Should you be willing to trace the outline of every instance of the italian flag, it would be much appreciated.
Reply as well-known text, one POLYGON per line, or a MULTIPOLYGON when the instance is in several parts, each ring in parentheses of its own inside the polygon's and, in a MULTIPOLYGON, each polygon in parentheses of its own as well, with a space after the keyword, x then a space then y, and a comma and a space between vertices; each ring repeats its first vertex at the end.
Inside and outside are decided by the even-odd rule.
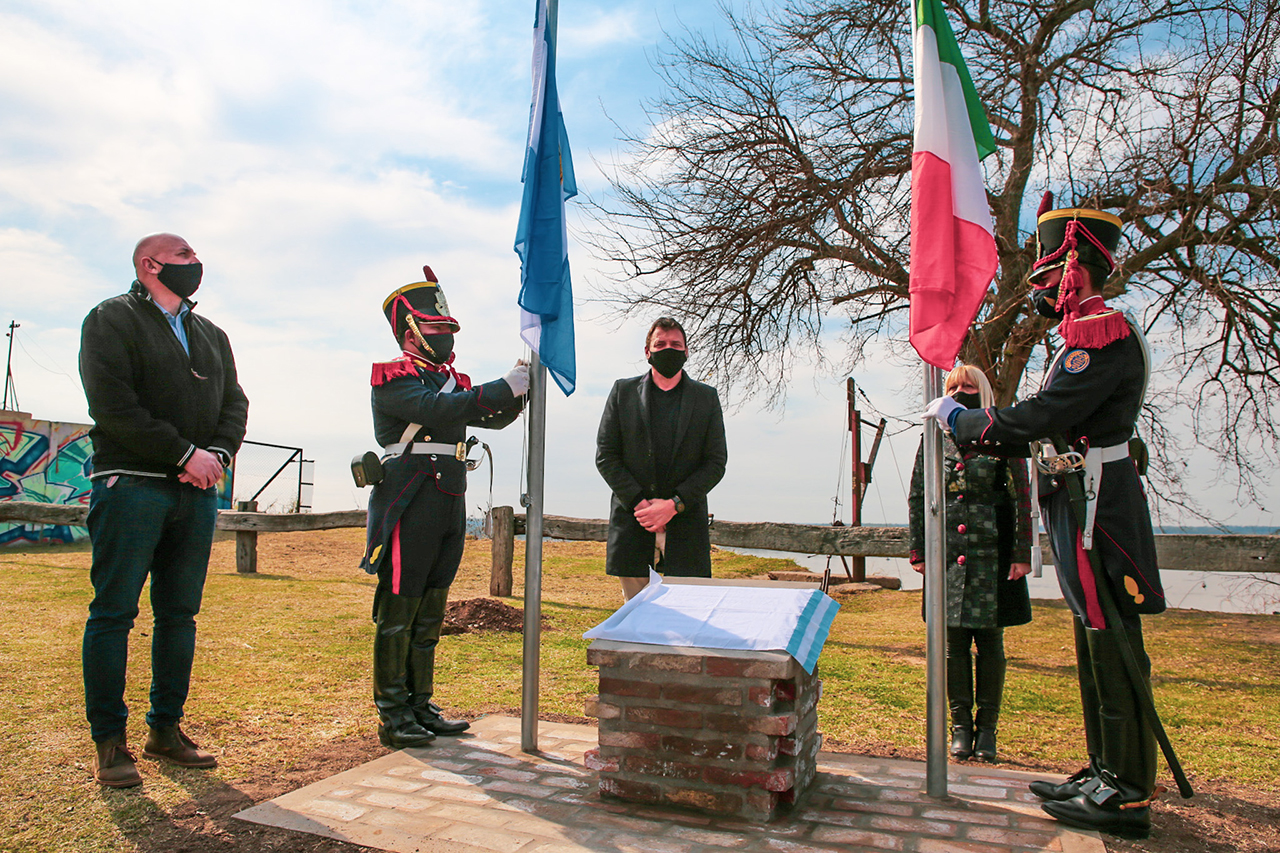
POLYGON ((910 296, 909 325, 911 344, 925 362, 950 370, 998 266, 993 226, 979 160, 994 152, 996 146, 985 114, 939 0, 915 0, 914 60, 915 114, 912 185, 909 292, 910 296))

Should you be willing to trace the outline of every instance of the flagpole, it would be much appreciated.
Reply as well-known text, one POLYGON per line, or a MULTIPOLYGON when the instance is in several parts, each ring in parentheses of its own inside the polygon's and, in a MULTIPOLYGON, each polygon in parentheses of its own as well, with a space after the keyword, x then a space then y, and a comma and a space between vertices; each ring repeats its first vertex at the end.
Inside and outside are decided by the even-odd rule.
POLYGON ((526 526, 526 550, 524 580, 524 611, 522 669, 521 746, 523 752, 536 752, 538 748, 538 726, 540 651, 540 623, 543 546, 543 501, 544 493, 547 371, 534 349, 530 367, 529 410, 529 457, 526 526))
MULTIPOLYGON (((939 799, 947 796, 947 739, 945 563, 945 507, 942 464, 943 454, 942 432, 935 419, 925 421, 924 448, 925 555, 926 671, 927 736, 926 741, 926 794, 939 799)), ((943 395, 943 371, 925 362, 922 393, 926 403, 943 395)))

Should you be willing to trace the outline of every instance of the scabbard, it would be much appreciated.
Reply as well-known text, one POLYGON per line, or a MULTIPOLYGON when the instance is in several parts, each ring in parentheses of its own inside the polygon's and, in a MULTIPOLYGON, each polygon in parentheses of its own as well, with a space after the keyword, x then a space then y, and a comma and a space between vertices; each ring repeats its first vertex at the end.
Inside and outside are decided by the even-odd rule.
MULTIPOLYGON (((1129 637, 1110 589, 1109 580, 1098 556, 1093 549, 1086 549, 1085 553, 1097 581, 1095 588, 1108 626, 1105 630, 1117 630, 1122 641, 1119 646, 1126 670, 1146 722, 1152 731, 1167 762, 1182 797, 1191 798, 1194 793, 1159 717, 1149 685, 1143 677, 1129 637)), ((1063 473, 1069 498, 1078 527, 1082 531, 1086 522, 1086 498, 1080 470, 1063 473)), ((1054 437, 1053 442, 1058 454, 1066 453, 1069 449, 1062 437, 1054 437)))

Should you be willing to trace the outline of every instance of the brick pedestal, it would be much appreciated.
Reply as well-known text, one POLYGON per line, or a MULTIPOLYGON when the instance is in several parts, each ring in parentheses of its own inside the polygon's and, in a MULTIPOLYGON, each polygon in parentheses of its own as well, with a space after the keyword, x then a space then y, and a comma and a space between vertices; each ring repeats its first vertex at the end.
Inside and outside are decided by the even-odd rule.
POLYGON ((817 704, 822 684, 788 654, 634 644, 596 640, 588 649, 588 663, 599 667, 599 695, 587 702, 586 713, 599 719, 599 747, 585 756, 589 767, 599 772, 600 794, 624 800, 689 807, 720 815, 733 815, 765 822, 793 803, 813 780, 821 737, 817 731, 817 704))

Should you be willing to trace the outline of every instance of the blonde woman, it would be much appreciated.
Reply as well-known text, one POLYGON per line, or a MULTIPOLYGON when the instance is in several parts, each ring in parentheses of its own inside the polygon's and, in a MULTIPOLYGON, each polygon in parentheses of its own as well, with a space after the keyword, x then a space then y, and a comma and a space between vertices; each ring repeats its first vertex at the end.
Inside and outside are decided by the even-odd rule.
MULTIPOLYGON (((1002 629, 1031 621, 1031 612, 1025 576, 1030 572, 1031 527, 1029 486, 1024 462, 959 451, 949 434, 944 434, 944 490, 946 497, 946 594, 948 694, 953 726, 951 753, 955 758, 996 761, 996 734, 1006 669, 1002 629)), ((947 375, 944 392, 969 409, 994 406, 994 394, 984 372, 972 365, 959 365, 947 375)), ((910 496, 910 560, 914 570, 924 573, 923 444, 915 461, 910 496)))

